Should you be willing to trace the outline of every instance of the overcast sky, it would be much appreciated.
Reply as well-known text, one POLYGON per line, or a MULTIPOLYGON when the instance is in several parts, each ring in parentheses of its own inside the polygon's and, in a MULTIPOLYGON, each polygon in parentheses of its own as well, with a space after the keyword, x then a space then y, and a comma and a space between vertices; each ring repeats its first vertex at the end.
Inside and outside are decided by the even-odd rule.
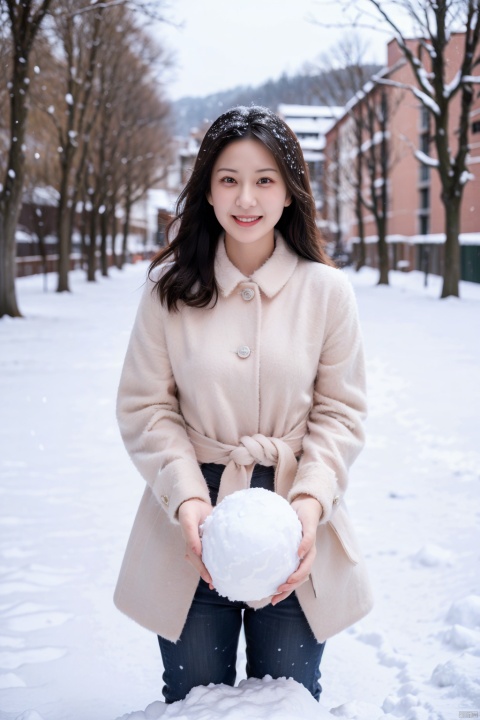
MULTIPOLYGON (((338 5, 330 2, 328 13, 322 3, 311 0, 170 0, 170 16, 183 24, 183 28, 177 29, 163 25, 159 32, 176 55, 177 66, 173 73, 173 79, 167 89, 172 100, 187 95, 204 95, 240 85, 257 85, 270 78, 276 79, 285 71, 290 74, 300 69, 305 62, 313 62, 321 52, 327 51, 344 31, 323 28, 308 21, 309 15, 324 19, 327 13, 330 22, 341 19, 338 5)), ((386 56, 386 36, 371 33, 368 37, 371 51, 369 59, 383 64, 386 56)))

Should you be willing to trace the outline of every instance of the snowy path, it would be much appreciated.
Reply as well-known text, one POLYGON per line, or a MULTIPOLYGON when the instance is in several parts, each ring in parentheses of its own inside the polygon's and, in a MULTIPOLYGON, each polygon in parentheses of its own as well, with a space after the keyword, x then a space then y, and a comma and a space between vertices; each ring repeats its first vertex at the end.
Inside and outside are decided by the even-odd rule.
MULTIPOLYGON (((146 265, 136 265, 89 286, 80 274, 73 274, 73 295, 43 294, 41 277, 19 280, 20 304, 27 320, 0 320, 0 693, 0 720, 64 720, 113 720, 135 710, 142 710, 161 697, 161 668, 155 638, 120 615, 112 606, 111 594, 132 519, 143 488, 122 447, 114 419, 115 391, 146 265)), ((439 287, 437 280, 424 292, 421 275, 392 274, 393 288, 374 288, 375 274, 367 270, 358 276, 350 275, 357 291, 368 359, 370 392, 369 443, 352 472, 349 504, 368 558, 376 594, 376 608, 366 620, 329 642, 324 656, 322 705, 337 716, 370 720, 390 715, 411 720, 458 719, 462 711, 480 711, 480 511, 479 507, 480 453, 478 413, 480 406, 480 286, 464 286, 464 300, 438 301, 439 287)))

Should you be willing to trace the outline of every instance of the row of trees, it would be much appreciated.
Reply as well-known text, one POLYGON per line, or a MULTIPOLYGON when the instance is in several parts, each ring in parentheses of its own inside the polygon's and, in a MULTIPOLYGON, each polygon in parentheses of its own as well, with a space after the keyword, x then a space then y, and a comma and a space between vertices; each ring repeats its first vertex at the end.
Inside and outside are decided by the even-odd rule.
POLYGON ((80 229, 88 257, 88 280, 94 280, 99 236, 102 273, 107 274, 107 238, 116 238, 119 212, 122 208, 124 245, 128 234, 131 208, 165 173, 169 162, 169 107, 162 93, 162 81, 169 62, 164 50, 141 26, 139 18, 145 15, 159 17, 161 3, 70 0, 32 1, 0 0, 2 34, 0 38, 0 144, 0 315, 20 316, 15 293, 15 232, 22 201, 35 186, 53 187, 58 194, 57 229, 59 258, 58 291, 68 291, 72 233, 80 229))
MULTIPOLYGON (((395 38, 405 63, 411 68, 412 83, 401 84, 392 79, 388 73, 375 75, 371 80, 375 85, 374 92, 362 66, 363 51, 358 43, 349 41, 341 45, 334 61, 350 68, 349 85, 353 100, 347 108, 353 130, 355 162, 350 163, 348 175, 355 197, 355 211, 360 238, 360 265, 364 257, 363 234, 363 207, 372 214, 377 228, 380 272, 380 283, 388 283, 388 256, 386 242, 388 222, 388 175, 396 159, 390 151, 389 122, 404 94, 412 94, 423 108, 431 129, 428 148, 413 148, 419 162, 439 173, 445 221, 445 266, 442 297, 459 296, 460 264, 460 247, 459 243, 461 208, 465 185, 471 177, 468 168, 470 113, 480 81, 480 0, 396 0, 388 2, 381 0, 339 0, 346 18, 345 27, 385 29, 395 38), (462 33, 463 44, 456 58, 448 51, 454 31, 462 33)), ((340 148, 336 147, 333 168, 340 168, 340 148)), ((340 182, 339 169, 333 173, 332 183, 340 182)))
POLYGON ((327 150, 327 169, 325 184, 330 203, 330 212, 334 219, 336 249, 340 254, 343 246, 343 210, 352 201, 359 239, 356 267, 358 271, 365 263, 365 211, 374 219, 378 238, 377 245, 379 269, 379 284, 388 284, 388 253, 387 242, 388 216, 388 176, 393 165, 397 159, 392 151, 390 140, 391 121, 402 98, 388 93, 381 87, 375 87, 369 67, 364 61, 367 51, 366 45, 358 34, 348 34, 343 37, 331 54, 322 57, 322 65, 333 70, 326 75, 325 91, 339 106, 343 97, 350 98, 345 107, 348 118, 346 132, 337 133, 333 142, 327 150), (348 68, 349 72, 341 74, 337 70, 348 68))

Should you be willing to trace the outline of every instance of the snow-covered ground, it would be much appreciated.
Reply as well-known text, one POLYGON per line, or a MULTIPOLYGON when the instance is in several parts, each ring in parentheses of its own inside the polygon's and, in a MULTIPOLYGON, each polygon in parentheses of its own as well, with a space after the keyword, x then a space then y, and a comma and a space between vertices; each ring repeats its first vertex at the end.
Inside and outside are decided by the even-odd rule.
MULTIPOLYGON (((333 716, 354 719, 454 720, 480 716, 480 513, 479 502, 480 464, 480 286, 463 284, 463 300, 439 301, 440 281, 434 277, 425 291, 421 274, 392 273, 392 287, 375 287, 376 272, 349 273, 357 292, 368 358, 370 397, 368 444, 352 471, 349 504, 368 559, 376 596, 375 610, 362 622, 328 642, 322 668, 323 695, 320 708, 301 687, 289 681, 243 683, 239 689, 196 689, 192 697, 167 709, 161 702, 162 669, 155 637, 116 612, 111 598, 125 543, 143 487, 121 444, 113 414, 116 386, 146 267, 139 263, 89 286, 80 272, 72 274, 73 294, 44 293, 40 276, 18 281, 19 300, 26 319, 0 320, 0 720, 155 720, 159 718, 268 718, 314 720, 333 716)), ((238 679, 245 678, 240 650, 238 679)))

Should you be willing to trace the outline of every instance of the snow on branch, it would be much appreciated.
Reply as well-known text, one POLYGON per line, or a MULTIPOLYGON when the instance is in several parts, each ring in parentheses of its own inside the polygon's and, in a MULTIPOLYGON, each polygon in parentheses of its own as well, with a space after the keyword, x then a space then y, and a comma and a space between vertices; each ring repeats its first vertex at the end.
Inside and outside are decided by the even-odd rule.
POLYGON ((390 131, 383 132, 379 131, 374 134, 372 138, 367 140, 361 145, 360 150, 362 152, 367 152, 371 147, 379 144, 385 139, 390 139, 390 131))
POLYGON ((438 116, 441 116, 441 111, 438 105, 431 96, 412 85, 382 78, 375 74, 372 79, 377 83, 408 90, 412 92, 431 112, 438 116))
POLYGON ((441 116, 441 111, 438 105, 432 97, 426 93, 422 92, 417 88, 413 86, 405 86, 410 89, 417 98, 437 116, 441 116))
POLYGON ((434 89, 430 81, 430 77, 433 77, 433 73, 428 73, 423 66, 418 68, 418 75, 423 88, 426 91, 433 96, 434 89))
POLYGON ((461 72, 459 69, 450 83, 446 85, 443 91, 443 96, 448 99, 453 93, 455 93, 458 88, 464 79, 462 76, 461 72))
POLYGON ((459 179, 460 185, 464 185, 469 181, 475 180, 475 175, 474 175, 470 172, 466 170, 464 170, 461 175, 459 179))
POLYGON ((438 167, 439 163, 438 159, 432 158, 423 152, 419 150, 415 150, 415 157, 423 164, 429 167, 438 167))
POLYGON ((480 76, 463 76, 460 80, 464 83, 480 83, 480 76))
POLYGON ((427 51, 430 56, 432 60, 437 58, 437 54, 432 44, 424 40, 420 40, 421 44, 423 48, 427 51))

